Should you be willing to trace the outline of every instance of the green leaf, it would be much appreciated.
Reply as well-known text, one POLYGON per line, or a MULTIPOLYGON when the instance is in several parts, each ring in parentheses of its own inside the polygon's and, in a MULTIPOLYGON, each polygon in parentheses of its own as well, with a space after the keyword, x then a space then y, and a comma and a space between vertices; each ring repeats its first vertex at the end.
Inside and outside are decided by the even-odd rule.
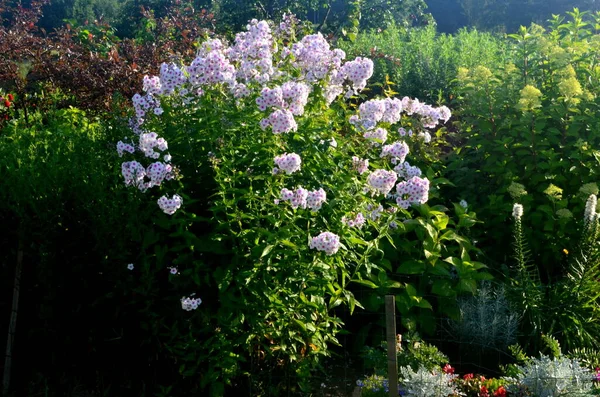
POLYGON ((458 290, 462 292, 468 292, 472 294, 475 294, 477 290, 477 284, 475 280, 470 279, 461 279, 459 282, 458 286, 458 290))
POLYGON ((495 279, 493 278, 495 277, 491 274, 487 272, 479 272, 471 276, 476 280, 485 280, 487 281, 495 279))
POLYGON ((417 290, 412 284, 408 283, 406 283, 405 288, 407 293, 409 297, 412 297, 417 296, 417 290))
POLYGON ((261 256, 259 257, 261 258, 265 257, 267 255, 271 252, 274 247, 274 245, 267 245, 262 252, 261 256))
POLYGON ((396 306, 399 311, 402 315, 404 315, 408 314, 413 304, 411 300, 405 295, 403 294, 399 294, 401 295, 396 295, 396 306))
POLYGON ((304 331, 308 330, 307 329, 306 325, 301 321, 297 319, 293 319, 294 322, 304 331))
POLYGON ((415 305, 416 306, 425 309, 432 309, 432 305, 424 298, 420 298, 415 305))
POLYGON ((449 257, 442 260, 449 263, 455 266, 456 267, 458 267, 462 265, 462 261, 458 258, 454 257, 449 257))
POLYGON ((425 263, 421 261, 414 260, 410 260, 402 263, 397 270, 397 273, 406 274, 422 274, 425 270, 425 263))
POLYGON ((440 237, 440 241, 447 240, 459 242, 464 242, 465 240, 464 238, 460 236, 453 230, 448 230, 440 237))
POLYGON ((375 289, 379 287, 374 283, 372 281, 366 280, 353 280, 353 282, 375 289))
POLYGON ((337 296, 332 296, 330 300, 329 307, 330 310, 338 306, 343 303, 343 301, 341 297, 337 296))
POLYGON ((281 240, 280 243, 284 245, 297 251, 298 249, 297 245, 296 245, 288 240, 281 240))
POLYGON ((456 295, 456 293, 452 287, 452 283, 451 280, 443 279, 438 279, 433 282, 432 289, 432 293, 435 294, 442 296, 452 296, 456 295))

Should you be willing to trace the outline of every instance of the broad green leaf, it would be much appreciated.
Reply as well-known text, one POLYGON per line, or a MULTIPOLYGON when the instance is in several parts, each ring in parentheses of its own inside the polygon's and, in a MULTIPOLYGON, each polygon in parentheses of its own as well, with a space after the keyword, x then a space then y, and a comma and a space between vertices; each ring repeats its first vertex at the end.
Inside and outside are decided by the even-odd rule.
POLYGON ((353 282, 366 286, 370 288, 374 288, 374 289, 378 288, 378 285, 377 285, 371 281, 367 280, 353 280, 353 282))
POLYGON ((456 293, 452 287, 452 283, 451 280, 443 279, 438 279, 433 282, 432 289, 432 293, 435 294, 442 296, 452 296, 456 295, 456 293))
POLYGON ((413 260, 408 260, 410 261, 403 262, 399 267, 397 270, 397 273, 406 274, 422 274, 425 270, 425 263, 421 261, 413 260))

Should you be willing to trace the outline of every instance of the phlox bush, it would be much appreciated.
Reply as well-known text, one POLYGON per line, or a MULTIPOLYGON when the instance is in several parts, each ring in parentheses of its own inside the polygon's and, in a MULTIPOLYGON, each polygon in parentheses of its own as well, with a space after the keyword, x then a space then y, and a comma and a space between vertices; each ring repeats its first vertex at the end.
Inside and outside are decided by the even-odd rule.
MULTIPOLYGON (((180 272, 169 276, 183 296, 178 324, 167 332, 166 344, 180 362, 183 376, 202 374, 200 383, 217 393, 252 362, 254 368, 295 369, 306 389, 307 373, 325 354, 343 325, 332 309, 344 303, 353 311, 359 304, 349 288, 351 281, 362 282, 375 271, 387 271, 381 265, 384 253, 379 245, 411 217, 412 207, 420 207, 428 201, 430 181, 418 167, 408 163, 411 147, 426 145, 431 136, 426 130, 450 119, 448 108, 436 108, 409 98, 372 99, 354 110, 344 100, 360 93, 373 73, 373 61, 363 58, 346 61, 344 51, 333 49, 320 33, 296 39, 292 23, 283 23, 274 29, 266 22, 254 20, 230 43, 210 38, 199 45, 197 56, 190 65, 162 64, 159 76, 144 77, 144 94, 133 96, 135 114, 130 121, 131 133, 116 145, 121 156, 124 182, 158 202, 156 226, 168 232, 154 243, 156 266, 175 266, 180 272), (190 312, 187 300, 194 293, 202 303, 190 312)), ((406 287, 397 281, 392 287, 401 290, 406 287)))

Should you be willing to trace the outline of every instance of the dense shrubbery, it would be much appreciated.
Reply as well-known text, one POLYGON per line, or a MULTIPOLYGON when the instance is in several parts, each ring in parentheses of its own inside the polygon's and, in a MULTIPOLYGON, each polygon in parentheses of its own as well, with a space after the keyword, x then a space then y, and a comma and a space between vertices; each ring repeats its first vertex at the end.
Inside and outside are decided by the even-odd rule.
POLYGON ((385 86, 387 80, 393 84, 392 89, 402 95, 417 96, 433 102, 441 99, 446 102, 456 94, 454 80, 459 67, 470 68, 481 65, 491 68, 497 67, 505 62, 505 44, 500 38, 474 30, 461 30, 455 35, 438 34, 434 25, 409 29, 404 27, 392 25, 383 30, 373 30, 361 33, 355 41, 340 41, 339 46, 352 56, 368 56, 374 59, 375 65, 374 81, 378 84, 385 86))
MULTIPOLYGON (((424 167, 433 153, 426 146, 433 139, 427 130, 451 118, 448 108, 435 108, 407 97, 369 100, 354 110, 335 98, 359 94, 372 74, 372 61, 362 58, 345 62, 343 51, 331 49, 321 34, 296 39, 294 18, 289 18, 272 34, 267 23, 254 21, 229 46, 218 40, 205 41, 191 65, 162 64, 160 76, 144 78, 145 95, 133 97, 136 114, 131 124, 136 135, 118 144, 118 150, 128 158, 122 165, 125 181, 152 196, 156 186, 164 196, 153 196, 164 213, 159 224, 182 240, 161 239, 156 240, 157 262, 175 264, 182 276, 176 282, 188 293, 201 291, 202 305, 191 319, 197 341, 183 374, 203 372, 206 386, 232 382, 252 354, 268 365, 295 367, 300 375, 308 373, 328 350, 342 324, 330 310, 344 303, 352 312, 357 304, 350 285, 355 283, 373 288, 376 296, 395 292, 406 328, 434 332, 436 313, 453 311, 447 297, 476 292, 477 281, 490 277, 472 255, 477 254, 461 232, 475 223, 474 215, 457 204, 453 218, 443 206, 428 207, 429 190, 442 182, 431 169, 426 172, 404 160, 416 152, 415 163, 424 167), (425 297, 426 293, 440 299, 430 302, 425 297)), ((191 346, 188 337, 181 336, 174 346, 191 346)))
MULTIPOLYGON (((589 371, 598 365, 598 282, 597 149, 599 17, 572 12, 568 23, 556 16, 548 33, 535 26, 504 39, 467 30, 453 36, 437 35, 434 28, 408 29, 394 27, 359 35, 354 42, 338 41, 353 61, 288 14, 280 26, 254 21, 232 41, 202 37, 214 17, 185 6, 173 8, 164 20, 147 11, 134 39, 120 40, 108 24, 73 25, 46 37, 35 30, 40 3, 31 9, 9 8, 12 17, 0 30, 0 57, 9 65, 0 71, 0 211, 7 237, 1 243, 1 313, 8 311, 17 253, 24 252, 20 315, 15 341, 14 384, 32 394, 58 379, 70 379, 49 393, 68 394, 80 383, 108 394, 199 395, 309 393, 315 391, 318 370, 346 330, 359 348, 381 335, 377 322, 343 324, 341 313, 359 310, 381 314, 384 294, 395 294, 403 332, 418 332, 426 338, 445 334, 448 356, 412 335, 399 353, 402 390, 410 395, 430 396, 455 390, 469 396, 502 396, 560 387, 590 394, 589 371), (517 338, 536 358, 545 341, 556 358, 527 359, 525 352, 512 346, 520 366, 505 367, 506 379, 487 379, 471 374, 458 378, 446 362, 471 349, 487 360, 484 350, 503 353, 517 338), (34 359, 18 348, 30 339, 41 353, 52 342, 67 346, 61 357, 55 352, 24 369, 34 359), (439 104, 456 96, 457 115, 449 133, 450 108, 429 106, 410 97, 424 97, 439 104), (503 287, 477 289, 496 274, 503 287), (97 117, 67 106, 74 103, 95 110, 97 117), (365 86, 374 70, 377 88, 365 86), (133 97, 133 110, 119 97, 133 97), (94 368, 72 364, 92 360, 94 368), (558 341, 570 352, 561 357, 558 341), (143 86, 144 95, 132 95, 143 86)), ((363 393, 385 393, 384 358, 379 349, 368 349, 363 393)))
POLYGON ((593 24, 598 22, 597 16, 591 23, 584 22, 579 12, 573 12, 568 23, 557 17, 553 22, 553 27, 547 32, 535 25, 510 36, 512 61, 500 67, 490 69, 482 65, 469 69, 460 69, 458 75, 463 145, 455 152, 449 164, 454 182, 462 189, 462 197, 472 202, 488 226, 485 239, 490 246, 489 255, 502 263, 507 261, 505 246, 511 238, 506 232, 508 216, 514 202, 522 203, 531 217, 530 242, 534 254, 543 264, 541 270, 543 279, 550 280, 556 275, 560 275, 565 256, 564 249, 573 249, 578 234, 577 217, 572 214, 581 213, 588 195, 597 193, 597 186, 598 110, 597 101, 599 78, 596 62, 600 43, 593 24))
POLYGON ((172 6, 163 19, 154 18, 151 12, 144 12, 146 24, 135 39, 121 39, 115 35, 115 29, 106 23, 95 22, 79 26, 68 24, 53 32, 46 34, 37 27, 44 1, 33 1, 29 8, 8 4, 0 14, 0 62, 3 66, 0 70, 0 87, 17 93, 21 97, 17 105, 25 112, 34 104, 38 106, 46 104, 40 102, 37 94, 58 89, 71 97, 63 97, 62 106, 74 105, 80 108, 110 110, 115 95, 129 97, 135 93, 143 76, 149 73, 156 73, 159 63, 174 59, 191 59, 195 50, 194 43, 207 32, 213 17, 205 12, 195 13, 192 8, 184 6, 172 6))

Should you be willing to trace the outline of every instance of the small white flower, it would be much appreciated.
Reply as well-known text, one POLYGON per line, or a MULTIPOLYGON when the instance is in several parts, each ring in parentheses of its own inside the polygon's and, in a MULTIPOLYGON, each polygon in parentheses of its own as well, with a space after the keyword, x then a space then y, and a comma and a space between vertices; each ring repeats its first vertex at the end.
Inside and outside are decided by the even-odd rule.
POLYGON ((459 205, 465 209, 468 207, 468 204, 464 199, 460 201, 459 205))
POLYGON ((512 214, 515 219, 518 220, 522 217, 523 213, 523 206, 520 204, 514 204, 513 209, 513 214, 512 214))
POLYGON ((176 274, 178 273, 178 269, 175 267, 170 267, 170 273, 172 274, 176 274))
POLYGON ((158 107, 153 109, 155 110, 154 111, 155 115, 160 115, 164 113, 162 112, 164 112, 162 108, 158 107))
POLYGON ((131 263, 127 265, 128 270, 132 270, 134 269, 134 265, 135 264, 131 263))

